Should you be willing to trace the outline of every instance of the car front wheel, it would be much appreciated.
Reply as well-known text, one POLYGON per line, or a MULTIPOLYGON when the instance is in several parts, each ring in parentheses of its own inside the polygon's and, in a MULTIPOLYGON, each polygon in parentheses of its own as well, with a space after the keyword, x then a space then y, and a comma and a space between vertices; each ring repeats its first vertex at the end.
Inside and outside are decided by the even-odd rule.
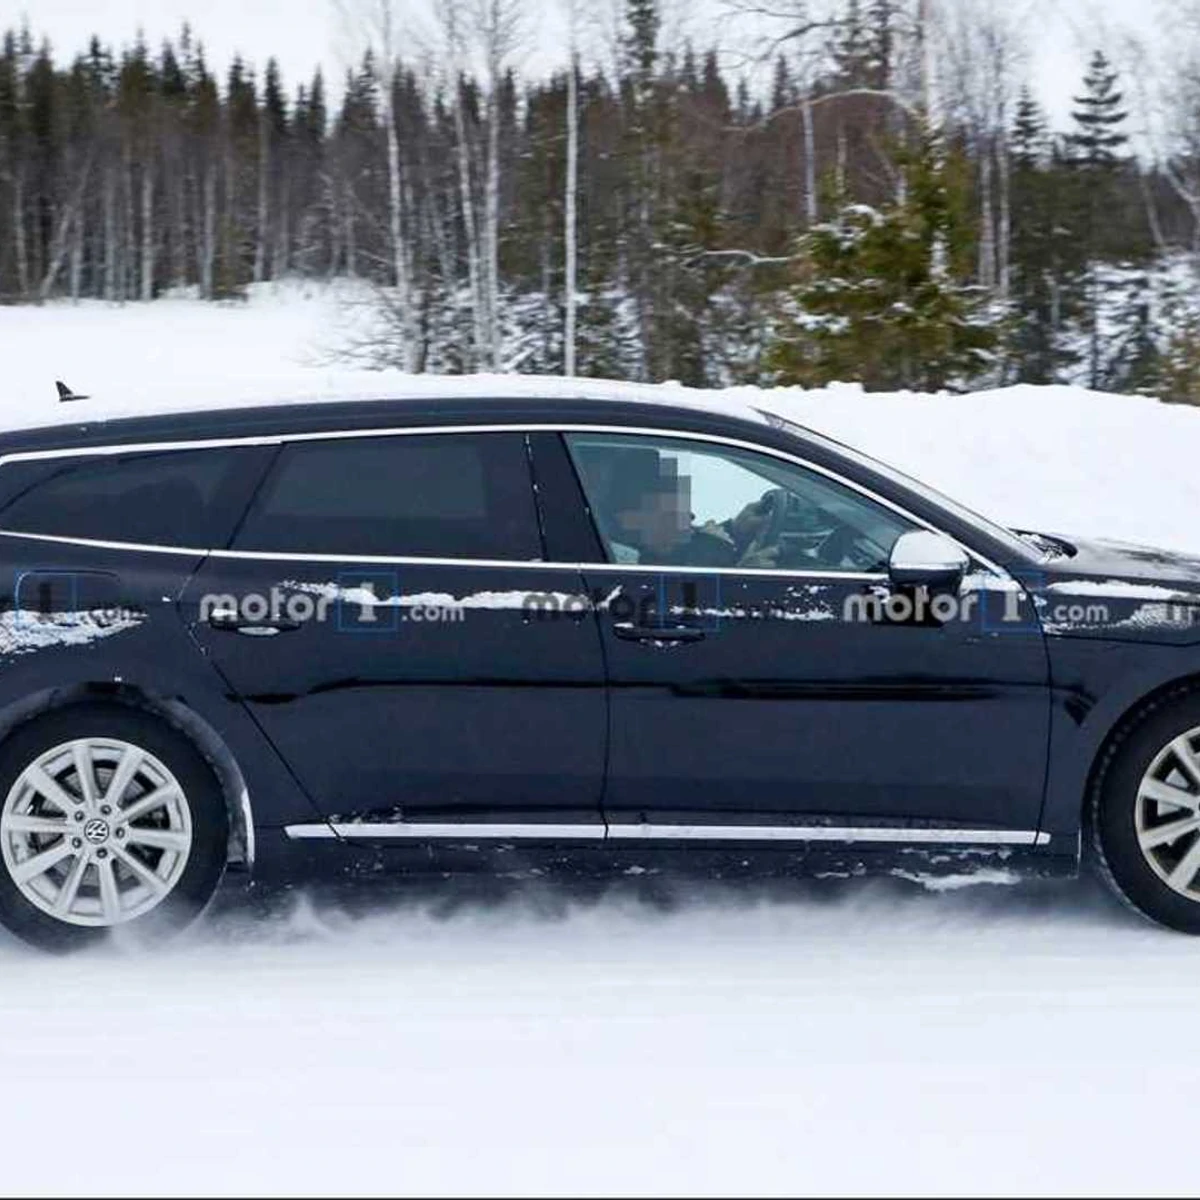
POLYGON ((43 949, 66 950, 94 943, 120 928, 154 934, 178 929, 199 915, 215 893, 226 863, 228 818, 220 786, 210 766, 185 736, 149 713, 114 705, 98 704, 59 709, 18 728, 0 748, 0 922, 22 939, 43 949))
POLYGON ((1161 924, 1186 933, 1200 934, 1200 694, 1192 693, 1149 709, 1110 749, 1093 793, 1091 817, 1092 842, 1103 875, 1119 895, 1144 915, 1161 924))

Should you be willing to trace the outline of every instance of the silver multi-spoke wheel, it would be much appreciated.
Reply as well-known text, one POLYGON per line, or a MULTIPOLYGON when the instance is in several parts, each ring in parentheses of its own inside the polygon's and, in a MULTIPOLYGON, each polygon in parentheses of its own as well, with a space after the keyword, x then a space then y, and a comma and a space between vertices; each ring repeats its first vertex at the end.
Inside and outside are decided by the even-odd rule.
POLYGON ((1191 900, 1200 902, 1200 732, 1200 726, 1176 737, 1159 752, 1143 776, 1138 791, 1136 813, 1136 833, 1142 853, 1154 872, 1172 889, 1191 900))
POLYGON ((38 909, 63 922, 76 926, 109 927, 140 917, 169 896, 186 869, 193 842, 192 816, 185 792, 172 772, 154 754, 120 739, 86 737, 64 742, 42 753, 18 775, 0 812, 0 847, 5 868, 21 894, 38 909))

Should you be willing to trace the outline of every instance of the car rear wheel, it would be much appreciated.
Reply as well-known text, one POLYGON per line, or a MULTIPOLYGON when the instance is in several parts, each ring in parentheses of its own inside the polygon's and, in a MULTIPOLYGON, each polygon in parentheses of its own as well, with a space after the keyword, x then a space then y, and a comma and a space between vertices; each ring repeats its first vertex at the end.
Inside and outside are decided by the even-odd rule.
POLYGON ((1093 795, 1091 830, 1093 846, 1103 875, 1122 898, 1151 920, 1183 932, 1200 935, 1200 695, 1194 693, 1149 710, 1110 750, 1093 795))
POLYGON ((0 749, 0 922, 23 940, 45 949, 64 950, 91 944, 122 928, 155 935, 180 928, 200 914, 215 893, 226 863, 228 819, 221 790, 211 767, 183 734, 148 713, 113 705, 88 705, 57 710, 18 728, 0 749))

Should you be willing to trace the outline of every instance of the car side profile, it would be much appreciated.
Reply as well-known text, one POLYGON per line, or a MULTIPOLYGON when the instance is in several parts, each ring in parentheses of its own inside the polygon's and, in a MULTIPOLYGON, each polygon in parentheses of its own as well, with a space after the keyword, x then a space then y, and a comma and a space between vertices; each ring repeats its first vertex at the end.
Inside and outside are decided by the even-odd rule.
POLYGON ((1168 552, 1002 528, 853 450, 766 412, 713 410, 658 391, 641 395, 534 381, 498 396, 466 385, 451 396, 295 403, 85 422, 0 437, 0 921, 22 939, 53 950, 88 944, 119 926, 176 929, 202 912, 226 874, 295 881, 314 873, 593 870, 959 873, 991 868, 1070 876, 1086 853, 1122 898, 1163 926, 1200 933, 1200 561, 1168 552))

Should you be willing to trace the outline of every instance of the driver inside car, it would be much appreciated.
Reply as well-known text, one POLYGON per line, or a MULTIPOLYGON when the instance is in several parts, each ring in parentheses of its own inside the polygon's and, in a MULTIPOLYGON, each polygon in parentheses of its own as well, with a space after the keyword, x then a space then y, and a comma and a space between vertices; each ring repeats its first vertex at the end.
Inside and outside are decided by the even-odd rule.
POLYGON ((691 476, 679 473, 676 461, 652 453, 632 455, 621 463, 612 482, 615 528, 611 546, 616 561, 704 567, 775 566, 779 548, 762 545, 760 540, 771 524, 772 492, 745 507, 738 515, 723 522, 710 521, 697 527, 691 511, 691 476))
POLYGON ((734 540, 713 526, 699 527, 694 524, 691 511, 691 477, 679 474, 674 461, 654 454, 648 458, 637 457, 623 463, 614 480, 614 498, 615 536, 609 541, 616 561, 666 565, 709 567, 728 567, 737 565, 739 555, 734 540))

